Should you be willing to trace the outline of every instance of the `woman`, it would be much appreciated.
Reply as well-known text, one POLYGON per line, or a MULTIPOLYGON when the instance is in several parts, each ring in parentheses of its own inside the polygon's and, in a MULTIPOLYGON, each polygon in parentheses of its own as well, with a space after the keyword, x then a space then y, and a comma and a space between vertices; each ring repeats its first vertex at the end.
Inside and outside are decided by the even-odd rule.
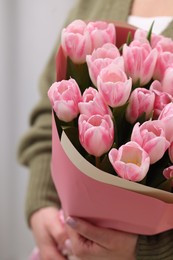
MULTIPOLYGON (((28 222, 33 232, 35 239, 40 251, 41 260, 56 259, 62 260, 66 259, 61 249, 65 242, 67 248, 81 259, 85 260, 89 259, 94 260, 98 259, 115 260, 145 259, 152 260, 162 259, 166 260, 173 259, 173 230, 151 237, 139 236, 132 234, 100 228, 94 226, 79 219, 67 218, 66 224, 62 224, 58 216, 58 205, 60 205, 56 191, 50 177, 51 139, 51 109, 47 95, 47 91, 49 87, 55 80, 55 66, 54 62, 57 45, 42 76, 40 81, 41 97, 40 101, 34 109, 31 115, 31 128, 21 141, 19 152, 19 158, 21 163, 30 167, 30 174, 26 206, 26 213, 28 222)), ((163 34, 173 38, 172 22, 173 12, 173 4, 172 0, 123 0, 86 0, 78 0, 77 4, 71 12, 66 22, 66 24, 76 19, 91 20, 116 20, 134 23, 139 26, 133 18, 137 16, 145 17, 168 16, 170 20, 165 21, 169 24, 167 28, 163 28, 163 34)))

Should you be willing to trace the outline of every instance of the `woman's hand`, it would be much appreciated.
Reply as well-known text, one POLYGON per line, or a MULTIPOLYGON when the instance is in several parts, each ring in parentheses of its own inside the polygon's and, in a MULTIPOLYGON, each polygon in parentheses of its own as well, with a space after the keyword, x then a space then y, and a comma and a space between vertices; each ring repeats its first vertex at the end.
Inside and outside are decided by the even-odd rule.
POLYGON ((62 255, 61 250, 63 250, 65 240, 68 238, 65 225, 64 225, 60 219, 59 214, 59 210, 53 207, 49 207, 38 210, 34 213, 31 218, 31 226, 35 240, 36 240, 37 246, 40 252, 40 255, 41 259, 39 260, 65 260, 66 258, 62 255))
POLYGON ((100 259, 107 260, 132 260, 136 259, 135 255, 137 240, 138 236, 136 235, 104 228, 97 227, 80 219, 68 217, 66 221, 67 225, 67 229, 69 236, 70 240, 66 240, 66 246, 72 250, 73 254, 80 258, 82 260, 102 260, 100 259))

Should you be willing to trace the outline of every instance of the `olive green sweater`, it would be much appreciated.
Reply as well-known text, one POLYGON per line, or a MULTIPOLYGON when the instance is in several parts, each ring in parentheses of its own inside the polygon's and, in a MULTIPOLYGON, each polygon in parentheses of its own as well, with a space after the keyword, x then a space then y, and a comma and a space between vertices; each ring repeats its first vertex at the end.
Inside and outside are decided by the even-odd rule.
MULTIPOLYGON (((20 163, 29 167, 30 171, 26 202, 26 213, 28 224, 31 215, 40 208, 48 206, 53 206, 58 207, 60 204, 58 197, 51 179, 50 169, 51 151, 51 109, 47 94, 48 89, 55 80, 55 56, 59 43, 57 43, 45 69, 40 79, 39 87, 40 91, 40 100, 33 110, 30 117, 30 128, 21 141, 19 147, 18 155, 20 163)), ((77 4, 70 13, 65 24, 65 25, 75 19, 92 20, 112 20, 127 21, 128 16, 130 13, 133 2, 132 0, 78 0, 77 4)), ((168 260, 173 260, 173 230, 159 235, 150 237, 140 236, 138 240, 137 259, 142 260, 155 260, 159 259, 168 260)), ((169 27, 164 31, 164 35, 168 36, 173 38, 173 23, 171 23, 169 27)))

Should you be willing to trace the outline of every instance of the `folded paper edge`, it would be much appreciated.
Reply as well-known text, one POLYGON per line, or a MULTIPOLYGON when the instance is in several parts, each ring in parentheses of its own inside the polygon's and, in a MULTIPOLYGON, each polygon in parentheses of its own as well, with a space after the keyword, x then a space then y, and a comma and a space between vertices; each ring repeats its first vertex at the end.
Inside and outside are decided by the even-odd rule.
POLYGON ((173 203, 173 194, 169 192, 150 187, 137 183, 128 181, 116 176, 110 174, 99 169, 87 161, 76 149, 70 141, 64 131, 62 133, 61 140, 61 144, 65 152, 68 157, 79 170, 86 175, 91 178, 104 183, 122 188, 135 192, 152 197, 156 199, 158 199, 168 203, 173 203))

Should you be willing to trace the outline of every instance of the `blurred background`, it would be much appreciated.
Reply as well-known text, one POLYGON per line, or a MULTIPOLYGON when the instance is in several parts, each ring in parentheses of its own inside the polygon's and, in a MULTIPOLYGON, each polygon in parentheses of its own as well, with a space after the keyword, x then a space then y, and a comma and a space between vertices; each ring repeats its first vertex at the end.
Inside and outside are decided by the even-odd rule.
POLYGON ((58 35, 68 12, 75 0, 31 0, 0 0, 0 33, 1 37, 0 42, 0 131, 0 225, 0 260, 27 260, 31 251, 34 246, 34 242, 31 233, 26 224, 24 214, 24 206, 25 196, 28 174, 28 170, 17 163, 16 158, 16 152, 17 146, 21 137, 28 128, 28 117, 32 108, 39 98, 37 85, 40 74, 56 41, 58 35))

